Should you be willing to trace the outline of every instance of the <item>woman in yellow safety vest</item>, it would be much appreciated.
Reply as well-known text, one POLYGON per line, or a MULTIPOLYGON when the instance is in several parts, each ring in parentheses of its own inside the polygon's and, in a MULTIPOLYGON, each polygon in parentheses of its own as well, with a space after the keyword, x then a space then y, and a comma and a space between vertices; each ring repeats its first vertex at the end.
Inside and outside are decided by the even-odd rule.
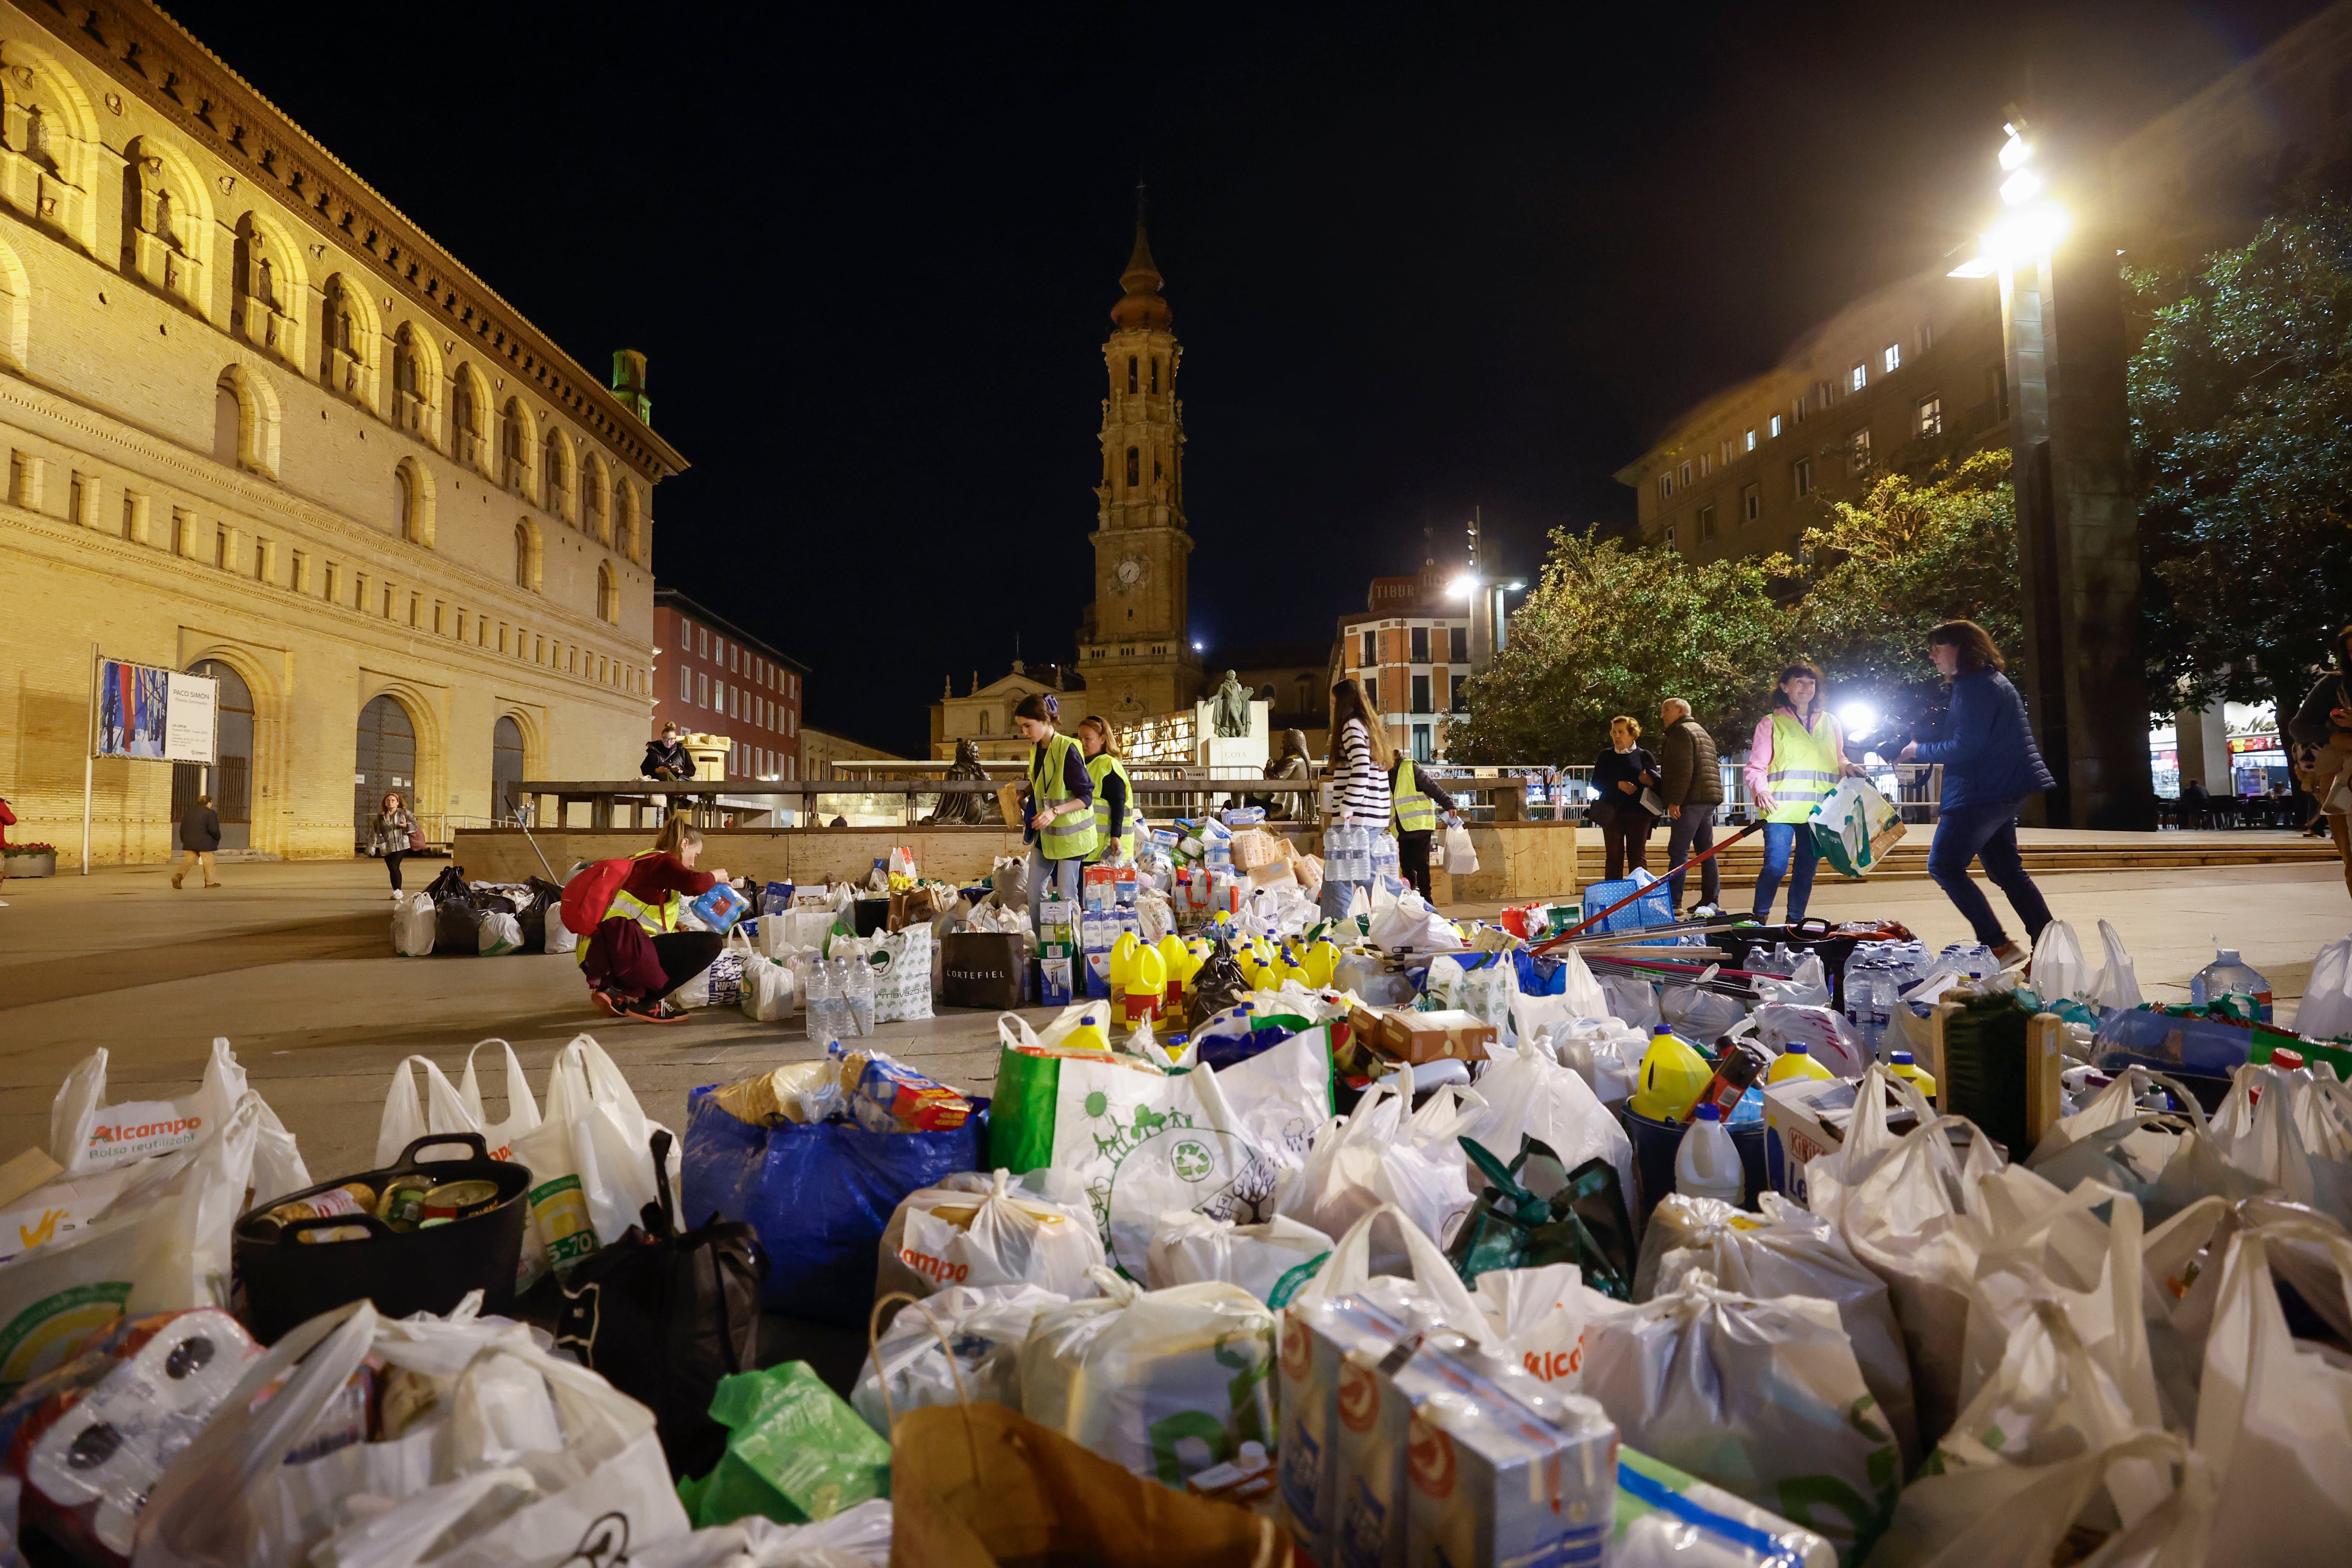
POLYGON ((1096 850, 1099 840, 1094 805, 1095 785, 1079 742, 1056 731, 1058 700, 1051 694, 1033 693, 1015 706, 1013 725, 1020 735, 1034 743, 1024 789, 1024 841, 1030 843, 1029 894, 1034 928, 1049 882, 1057 886, 1063 897, 1075 903, 1080 896, 1081 867, 1096 850))
POLYGON ((709 967, 723 947, 725 937, 709 931, 679 931, 678 919, 687 904, 729 876, 725 870, 698 871, 694 865, 704 844, 703 836, 682 813, 667 818, 651 849, 633 856, 627 876, 614 892, 599 925, 578 947, 578 959, 595 1005, 604 1014, 658 1023, 681 1022, 688 1015, 667 998, 709 967))
POLYGON ((1433 901, 1430 873, 1430 852, 1440 812, 1451 822, 1457 824, 1462 821, 1456 801, 1431 779, 1419 773, 1414 761, 1399 752, 1390 773, 1392 823, 1398 841, 1400 875, 1425 898, 1433 901))
POLYGON ((1133 863, 1139 837, 1139 824, 1130 779, 1105 718, 1091 714, 1079 722, 1076 737, 1081 746, 1094 791, 1093 807, 1099 843, 1088 861, 1116 864, 1133 863))
POLYGON ((1819 802, 1831 792, 1841 777, 1863 771, 1846 760, 1842 727, 1824 706, 1822 674, 1816 666, 1800 662, 1784 668, 1769 711, 1755 729, 1744 775, 1754 808, 1765 823, 1764 858, 1754 894, 1754 919, 1769 925, 1771 907, 1784 876, 1789 882, 1788 918, 1791 924, 1802 920, 1809 902, 1818 853, 1807 824, 1819 802))

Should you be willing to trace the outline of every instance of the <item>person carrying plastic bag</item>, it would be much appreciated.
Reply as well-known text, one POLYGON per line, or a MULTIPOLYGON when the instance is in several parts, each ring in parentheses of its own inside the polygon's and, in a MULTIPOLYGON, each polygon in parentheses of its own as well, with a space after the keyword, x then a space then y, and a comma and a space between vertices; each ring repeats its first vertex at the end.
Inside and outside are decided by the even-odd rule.
POLYGON ((1767 925, 1783 878, 1789 879, 1788 917, 1792 924, 1801 921, 1810 900, 1818 850, 1809 826, 1816 807, 1842 777, 1861 771, 1845 759, 1843 731, 1835 716, 1825 708, 1822 674, 1815 665, 1799 661, 1783 669, 1771 698, 1770 709, 1756 727, 1744 776, 1750 796, 1765 824, 1764 861, 1754 889, 1754 919, 1767 925))

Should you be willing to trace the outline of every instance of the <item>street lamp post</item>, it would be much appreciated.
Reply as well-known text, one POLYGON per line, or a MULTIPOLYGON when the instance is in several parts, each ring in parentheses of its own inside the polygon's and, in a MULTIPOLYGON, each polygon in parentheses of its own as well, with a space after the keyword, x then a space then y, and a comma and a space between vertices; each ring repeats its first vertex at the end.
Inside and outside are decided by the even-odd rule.
POLYGON ((2099 194, 2079 184, 2066 193, 2078 210, 2071 214, 2057 199, 2042 138, 2013 117, 1999 155, 2003 216, 1984 235, 1981 252, 1951 275, 1999 277, 2008 387, 2024 639, 2024 696, 2055 788, 2026 806, 2029 822, 2038 803, 2048 826, 2149 831, 2157 820, 2148 747, 2137 513, 2131 485, 2125 364, 2127 357, 2118 255, 2099 194))

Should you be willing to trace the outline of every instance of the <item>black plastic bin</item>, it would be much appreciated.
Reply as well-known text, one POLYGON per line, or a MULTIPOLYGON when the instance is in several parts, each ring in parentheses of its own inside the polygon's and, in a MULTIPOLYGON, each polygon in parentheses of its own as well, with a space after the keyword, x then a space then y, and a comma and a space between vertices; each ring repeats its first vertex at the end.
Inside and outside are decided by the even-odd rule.
POLYGON ((490 1159, 479 1134, 427 1135, 412 1143, 393 1167, 348 1175, 276 1199, 239 1218, 233 1230, 233 1261, 245 1291, 247 1325, 265 1344, 320 1313, 365 1296, 386 1316, 448 1312, 472 1290, 482 1290, 486 1314, 512 1312, 531 1174, 518 1163, 490 1159), (386 1181, 412 1172, 428 1176, 436 1184, 476 1179, 495 1182, 499 1195, 489 1207, 448 1224, 399 1233, 372 1216, 340 1215, 293 1222, 273 1236, 267 1211, 356 1179, 382 1192, 386 1181), (297 1239, 303 1230, 362 1224, 373 1233, 367 1239, 305 1244, 297 1239), (463 1158, 419 1159, 420 1150, 453 1144, 471 1149, 463 1158))

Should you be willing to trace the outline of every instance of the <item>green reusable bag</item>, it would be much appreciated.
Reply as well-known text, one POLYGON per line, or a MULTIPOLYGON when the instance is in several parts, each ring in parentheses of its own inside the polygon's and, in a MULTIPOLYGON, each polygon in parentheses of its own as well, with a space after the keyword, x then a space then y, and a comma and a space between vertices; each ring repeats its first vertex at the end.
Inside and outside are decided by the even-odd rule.
POLYGON ((713 1418, 730 1429, 725 1452, 709 1477, 679 1483, 678 1493, 696 1528, 710 1528, 756 1513, 788 1525, 824 1520, 861 1501, 890 1495, 890 1447, 803 1361, 721 1378, 709 1410, 713 1418))
POLYGON ((1062 1058, 1018 1051, 1008 1045, 1002 1050, 990 1124, 989 1162, 992 1168, 1003 1168, 1017 1176, 1051 1164, 1062 1058))
POLYGON ((1636 1257, 1633 1227, 1614 1166, 1598 1156, 1568 1172, 1554 1151, 1539 1140, 1523 1134, 1521 1150, 1508 1167, 1473 1138, 1457 1140, 1489 1184, 1458 1228, 1446 1255, 1465 1284, 1486 1272, 1566 1262, 1579 1266, 1585 1284, 1614 1299, 1630 1301, 1636 1257))

